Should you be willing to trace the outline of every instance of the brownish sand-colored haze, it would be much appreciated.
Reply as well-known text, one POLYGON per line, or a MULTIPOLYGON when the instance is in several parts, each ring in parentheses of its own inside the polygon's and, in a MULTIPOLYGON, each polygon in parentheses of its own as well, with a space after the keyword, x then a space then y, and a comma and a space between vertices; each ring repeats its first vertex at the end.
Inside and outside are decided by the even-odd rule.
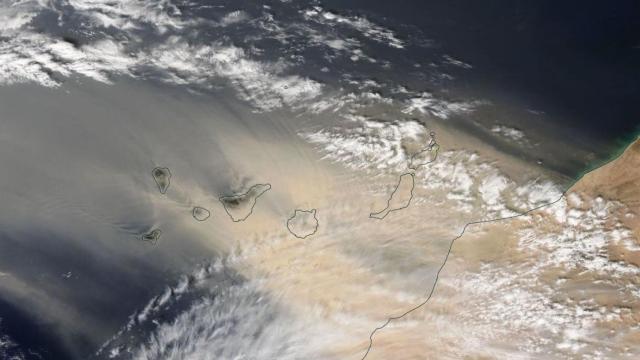
POLYGON ((637 299, 640 256, 640 140, 635 140, 619 157, 587 174, 568 190, 565 197, 556 203, 519 218, 470 227, 464 236, 456 241, 435 295, 425 311, 434 314, 433 329, 441 331, 437 337, 452 331, 464 335, 468 344, 483 344, 474 348, 466 345, 450 346, 441 356, 454 358, 458 355, 486 358, 542 358, 585 359, 589 358, 626 359, 638 358, 640 335, 637 325, 640 320, 640 304, 637 299), (450 324, 440 324, 448 319, 450 324))
POLYGON ((571 190, 616 200, 625 204, 636 216, 634 217, 629 216, 625 219, 625 223, 635 232, 636 239, 640 239, 640 201, 640 139, 636 139, 632 144, 628 146, 621 156, 601 167, 587 174, 573 186, 571 190))

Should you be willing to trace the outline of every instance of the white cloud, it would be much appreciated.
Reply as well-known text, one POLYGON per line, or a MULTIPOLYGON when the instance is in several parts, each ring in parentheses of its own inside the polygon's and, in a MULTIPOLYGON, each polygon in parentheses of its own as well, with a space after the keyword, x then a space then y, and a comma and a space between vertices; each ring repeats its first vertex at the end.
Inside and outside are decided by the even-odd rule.
MULTIPOLYGON (((21 349, 19 345, 9 336, 0 332, 0 358, 11 360, 23 360, 27 359, 26 355, 21 349)), ((30 350, 29 352, 31 356, 36 356, 40 357, 41 355, 30 350)), ((2 322, 2 319, 0 319, 0 326, 2 322)))
POLYGON ((337 24, 347 26, 356 30, 369 39, 386 44, 391 47, 401 49, 405 47, 405 43, 397 37, 395 33, 391 30, 373 23, 364 17, 352 16, 345 16, 325 10, 320 7, 315 7, 302 12, 307 19, 312 19, 319 23, 326 24, 337 24))
POLYGON ((475 109, 479 103, 477 102, 452 102, 437 98, 432 94, 428 92, 424 92, 417 97, 410 98, 407 103, 403 111, 408 114, 415 112, 432 115, 441 119, 446 119, 453 115, 469 113, 475 109))
POLYGON ((310 358, 318 356, 323 347, 318 344, 326 341, 331 337, 317 336, 311 324, 307 324, 289 315, 279 306, 253 290, 247 284, 233 286, 211 297, 204 298, 169 323, 162 323, 150 337, 150 341, 133 351, 133 358, 141 360, 161 359, 172 360, 215 358, 226 359, 289 359, 310 358))
POLYGON ((449 55, 443 55, 444 63, 465 69, 472 69, 473 67, 472 65, 455 58, 449 55))
POLYGON ((139 28, 142 24, 153 27, 158 31, 162 33, 171 28, 178 29, 185 27, 189 23, 179 18, 180 10, 171 0, 147 0, 143 1, 127 0, 67 0, 67 4, 72 7, 75 13, 94 20, 96 24, 106 27, 112 26, 121 29, 134 29, 139 28))
MULTIPOLYGON (((220 260, 199 268, 189 275, 182 276, 175 286, 167 287, 164 292, 150 300, 145 308, 131 316, 131 321, 99 350, 95 355, 108 354, 109 358, 146 360, 197 359, 219 358, 224 359, 268 359, 331 358, 328 350, 334 342, 345 337, 339 330, 330 328, 311 317, 295 315, 261 289, 261 282, 232 279, 227 274, 229 264, 220 260), (139 333, 137 325, 146 330, 145 324, 155 324, 149 330, 139 333)), ((227 261, 234 262, 233 256, 227 261)))
POLYGON ((307 141, 318 145, 325 158, 333 161, 342 163, 347 166, 356 169, 396 169, 405 168, 409 157, 403 146, 403 141, 419 141, 427 137, 427 131, 424 126, 414 121, 392 122, 376 121, 355 117, 355 123, 347 128, 339 127, 301 134, 307 141))
POLYGON ((524 132, 521 130, 503 125, 496 125, 491 128, 492 132, 508 140, 521 144, 528 145, 529 143, 524 132))
POLYGON ((640 269, 633 265, 624 261, 614 262, 609 257, 609 245, 614 244, 625 245, 633 242, 633 234, 619 222, 611 222, 614 218, 610 215, 617 210, 624 208, 622 204, 605 200, 598 197, 591 201, 586 210, 574 208, 564 199, 543 210, 547 214, 551 215, 560 227, 531 227, 520 232, 520 247, 544 251, 537 253, 549 254, 543 261, 539 259, 538 264, 562 266, 568 269, 578 269, 591 271, 597 273, 606 273, 615 277, 626 274, 640 274, 640 269))
MULTIPOLYGON (((179 10, 169 1, 107 1, 97 0, 85 1, 71 0, 69 4, 78 15, 89 17, 99 21, 101 26, 116 26, 126 36, 136 40, 131 29, 153 26, 160 34, 172 28, 178 34, 140 43, 134 46, 126 42, 116 41, 114 37, 104 36, 98 40, 76 45, 46 34, 34 32, 26 27, 31 17, 26 17, 9 6, 0 8, 0 15, 15 29, 14 36, 0 43, 0 84, 11 84, 23 82, 35 82, 48 87, 59 86, 61 78, 77 74, 107 83, 114 74, 132 76, 138 68, 152 69, 166 82, 209 88, 216 78, 226 78, 240 96, 262 110, 271 110, 285 106, 295 107, 321 94, 322 85, 310 79, 293 74, 283 74, 288 65, 284 62, 272 63, 250 59, 243 49, 232 45, 191 43, 184 38, 188 35, 180 30, 191 25, 195 20, 181 21, 179 10)), ((225 16, 227 24, 247 17, 243 12, 234 12, 225 16)), ((35 14, 44 9, 45 4, 30 3, 30 13, 35 14)))
POLYGON ((37 14, 37 12, 31 11, 34 7, 38 6, 39 2, 37 1, 31 1, 11 2, 2 0, 4 1, 0 5, 0 30, 3 33, 11 33, 16 30, 18 30, 28 25, 37 14))
POLYGON ((558 185, 548 180, 544 180, 540 181, 531 181, 518 187, 515 192, 520 200, 516 204, 523 209, 540 206, 544 204, 547 204, 560 198, 562 192, 558 185))
POLYGON ((634 281, 640 272, 638 267, 625 261, 612 261, 609 255, 610 245, 620 245, 633 238, 632 233, 610 215, 614 212, 625 209, 624 205, 599 198, 588 201, 580 199, 580 209, 569 204, 575 202, 575 193, 568 202, 563 200, 528 217, 519 219, 524 226, 516 233, 521 254, 511 259, 525 259, 505 264, 484 263, 478 271, 464 273, 452 279, 444 279, 443 285, 454 287, 471 300, 456 317, 466 325, 478 326, 487 339, 498 338, 503 334, 517 334, 512 344, 516 350, 549 357, 607 358, 618 351, 615 338, 625 338, 632 330, 626 325, 633 321, 633 310, 626 306, 620 307, 607 301, 603 304, 588 295, 598 293, 603 299, 609 292, 619 299, 627 298, 633 303, 640 300, 634 281), (563 296, 578 286, 581 290, 579 296, 563 296), (592 286, 584 286, 580 279, 593 278, 592 286), (612 328, 617 328, 616 332, 608 332, 612 328))
POLYGON ((9 84, 32 81, 48 87, 54 87, 60 85, 54 74, 69 76, 73 73, 80 74, 102 82, 108 82, 109 74, 129 74, 129 68, 136 63, 135 59, 125 54, 121 46, 110 40, 103 40, 77 48, 68 42, 53 39, 44 35, 32 33, 24 33, 5 43, 0 43, 0 83, 9 84))
POLYGON ((214 77, 220 77, 228 79, 241 97, 263 110, 270 110, 287 105, 295 106, 299 103, 315 98, 321 94, 322 85, 312 80, 295 75, 282 75, 278 66, 249 59, 242 48, 217 44, 206 46, 191 46, 183 42, 181 38, 174 37, 151 51, 148 58, 153 65, 172 74, 172 78, 184 83, 199 84, 205 86, 212 81, 214 77))
POLYGON ((506 190, 510 181, 504 176, 496 172, 483 178, 478 188, 479 193, 487 206, 494 211, 504 209, 503 201, 501 197, 502 192, 506 190))
POLYGON ((243 22, 249 19, 249 15, 244 11, 240 10, 236 10, 225 15, 220 21, 220 25, 223 26, 228 26, 234 24, 243 22))

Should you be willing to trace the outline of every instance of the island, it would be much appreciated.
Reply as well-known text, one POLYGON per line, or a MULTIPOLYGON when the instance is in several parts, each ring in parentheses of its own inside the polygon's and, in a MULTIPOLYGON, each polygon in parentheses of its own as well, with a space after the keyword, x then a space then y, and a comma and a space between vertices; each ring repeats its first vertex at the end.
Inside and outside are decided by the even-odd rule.
POLYGON ((156 183, 161 194, 165 194, 170 185, 171 173, 169 169, 165 167, 157 167, 152 170, 152 175, 156 183))
POLYGON ((383 209, 377 212, 370 213, 369 217, 380 220, 384 219, 391 212, 403 209, 408 207, 413 197, 413 192, 415 183, 414 174, 409 172, 401 175, 398 184, 391 194, 387 202, 387 206, 383 209))
POLYGON ((192 211, 192 217, 198 221, 203 221, 207 220, 210 216, 211 215, 210 211, 205 208, 197 206, 195 206, 192 211))
POLYGON ((252 214, 258 198, 271 189, 271 184, 255 184, 246 192, 241 194, 222 196, 219 199, 223 206, 226 212, 232 220, 234 222, 244 221, 252 214))
POLYGON ((142 241, 148 242, 152 244, 158 243, 157 242, 161 236, 162 232, 160 229, 154 229, 150 231, 141 235, 140 238, 141 242, 142 241))
POLYGON ((440 147, 435 138, 435 132, 431 132, 429 142, 427 146, 411 156, 408 167, 409 169, 416 170, 421 167, 429 164, 435 161, 437 158, 440 147))
POLYGON ((316 209, 306 210, 300 210, 296 209, 292 217, 287 220, 287 228, 291 234, 300 239, 304 239, 315 234, 317 231, 319 224, 316 214, 317 213, 316 209))

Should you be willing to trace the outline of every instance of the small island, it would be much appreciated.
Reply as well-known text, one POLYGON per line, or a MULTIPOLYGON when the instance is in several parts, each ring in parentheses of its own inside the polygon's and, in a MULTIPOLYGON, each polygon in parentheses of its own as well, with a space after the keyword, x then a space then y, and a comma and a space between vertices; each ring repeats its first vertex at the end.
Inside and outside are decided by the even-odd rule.
POLYGON ((435 132, 432 131, 430 134, 430 138, 429 142, 427 146, 411 156, 409 160, 408 168, 412 170, 418 170, 419 167, 425 166, 435 161, 437 158, 440 148, 439 144, 435 141, 435 132))
POLYGON ((197 206, 193 208, 192 213, 193 218, 198 221, 203 221, 207 220, 210 216, 211 215, 210 211, 205 208, 197 206))
POLYGON ((154 229, 140 236, 140 240, 143 241, 148 242, 155 245, 161 236, 162 232, 160 229, 154 229))
POLYGON ((153 177, 161 194, 165 194, 168 189, 170 185, 171 173, 169 169, 165 167, 157 167, 153 169, 152 174, 153 177))
POLYGON ((406 173, 401 175, 398 184, 391 194, 387 202, 387 206, 383 209, 377 212, 370 213, 369 217, 380 220, 384 219, 391 212, 407 208, 410 204, 413 197, 413 192, 415 184, 414 173, 406 173))

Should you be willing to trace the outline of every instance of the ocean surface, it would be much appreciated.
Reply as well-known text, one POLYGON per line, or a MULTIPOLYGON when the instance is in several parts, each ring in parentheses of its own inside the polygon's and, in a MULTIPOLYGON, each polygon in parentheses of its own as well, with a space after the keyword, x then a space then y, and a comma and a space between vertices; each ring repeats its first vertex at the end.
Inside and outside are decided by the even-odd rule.
POLYGON ((611 3, 596 1, 494 1, 490 2, 464 1, 375 1, 359 0, 347 1, 330 0, 323 3, 329 8, 344 9, 387 18, 390 24, 412 26, 423 32, 426 37, 434 40, 434 45, 456 58, 472 64, 474 69, 459 79, 457 86, 473 94, 501 103, 514 103, 523 110, 545 115, 528 120, 521 127, 535 128, 540 121, 556 126, 568 142, 596 142, 597 158, 607 158, 611 152, 628 143, 640 130, 640 34, 640 4, 636 1, 618 1, 611 3))

